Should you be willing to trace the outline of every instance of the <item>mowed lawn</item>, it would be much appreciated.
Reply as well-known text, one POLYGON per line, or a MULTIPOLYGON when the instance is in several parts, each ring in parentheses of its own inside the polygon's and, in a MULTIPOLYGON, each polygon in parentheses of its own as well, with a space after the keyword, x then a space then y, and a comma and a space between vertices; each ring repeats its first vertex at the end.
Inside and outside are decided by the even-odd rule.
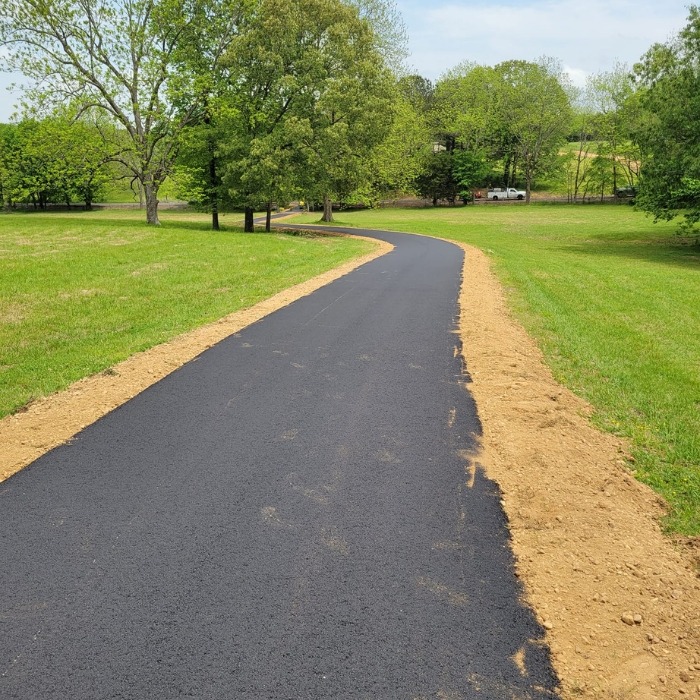
MULTIPOLYGON (((338 224, 418 232, 474 244, 490 255, 518 318, 539 343, 557 379, 595 406, 594 421, 603 429, 631 439, 636 475, 659 491, 671 505, 667 525, 672 532, 700 535, 700 246, 688 244, 675 236, 675 224, 656 224, 628 205, 484 205, 470 207, 405 210, 384 209, 338 214, 338 224)), ((318 221, 318 214, 303 217, 306 222, 318 221)))
POLYGON ((369 242, 333 237, 307 237, 276 233, 244 234, 238 227, 240 215, 223 216, 225 230, 216 233, 209 230, 207 216, 179 211, 161 211, 162 227, 146 227, 142 211, 105 210, 97 212, 0 214, 0 417, 16 411, 35 398, 60 390, 76 380, 101 371, 139 351, 165 341, 181 333, 251 305, 279 291, 314 276, 373 248, 369 242))

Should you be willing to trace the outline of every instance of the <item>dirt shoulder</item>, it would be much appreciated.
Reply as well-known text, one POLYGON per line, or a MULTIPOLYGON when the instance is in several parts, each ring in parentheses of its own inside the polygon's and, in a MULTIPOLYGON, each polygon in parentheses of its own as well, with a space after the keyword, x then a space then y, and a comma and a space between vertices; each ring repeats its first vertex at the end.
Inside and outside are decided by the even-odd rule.
POLYGON ((659 496, 633 478, 627 466, 625 443, 594 428, 589 421, 590 407, 554 380, 534 342, 508 312, 501 287, 490 270, 488 258, 476 248, 463 246, 466 252, 461 299, 461 337, 473 394, 483 426, 481 463, 487 474, 501 485, 519 574, 530 602, 546 629, 564 698, 586 698, 643 700, 683 696, 700 697, 700 579, 688 551, 678 547, 662 534, 658 522, 664 511, 659 496))
MULTIPOLYGON (((527 598, 546 628, 564 699, 585 698, 645 700, 682 696, 700 697, 700 582, 687 551, 679 548, 662 535, 657 522, 664 510, 656 494, 633 479, 626 465, 624 443, 593 428, 587 418, 590 407, 554 381, 535 344, 507 311, 502 289, 491 272, 486 255, 467 245, 461 298, 463 350, 483 428, 480 464, 501 486, 520 578, 527 598)), ((245 311, 239 312, 129 359, 102 374, 82 380, 65 391, 32 404, 26 412, 0 420, 0 482, 224 338, 391 249, 384 243, 375 253, 281 293, 245 311)))

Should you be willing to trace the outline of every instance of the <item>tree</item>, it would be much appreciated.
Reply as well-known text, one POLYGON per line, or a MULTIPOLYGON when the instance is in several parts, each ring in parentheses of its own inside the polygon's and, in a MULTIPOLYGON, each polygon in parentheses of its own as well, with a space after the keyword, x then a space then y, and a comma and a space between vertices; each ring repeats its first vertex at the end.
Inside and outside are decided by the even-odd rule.
POLYGON ((559 65, 550 59, 542 59, 537 63, 510 61, 497 65, 495 70, 502 77, 503 83, 500 93, 500 106, 502 125, 512 137, 516 157, 525 179, 526 191, 526 203, 530 201, 531 190, 536 177, 543 175, 558 165, 558 150, 570 129, 572 114, 569 96, 564 86, 565 79, 559 65))
POLYGON ((671 42, 653 45, 634 69, 639 87, 639 103, 642 113, 636 134, 644 156, 636 205, 653 214, 656 219, 671 220, 683 212, 684 228, 693 229, 700 220, 700 11, 697 6, 691 6, 687 26, 671 42))
POLYGON ((417 114, 426 117, 431 112, 435 89, 431 81, 417 74, 412 74, 400 77, 397 84, 399 93, 404 99, 408 101, 417 114))
MULTIPOLYGON (((225 191, 233 203, 245 210, 245 231, 253 231, 253 211, 266 206, 269 215, 272 202, 289 201, 304 191, 311 193, 319 190, 319 180, 328 177, 328 168, 321 170, 316 166, 322 158, 339 157, 345 145, 336 138, 343 131, 352 139, 352 156, 340 161, 344 183, 342 191, 347 194, 361 180, 357 169, 367 169, 368 140, 361 132, 370 118, 380 125, 392 114, 388 107, 378 116, 371 107, 376 91, 385 91, 380 101, 385 108, 393 97, 389 71, 385 70, 378 38, 367 19, 361 19, 356 8, 338 0, 261 0, 249 4, 241 16, 238 35, 232 39, 220 64, 223 71, 207 107, 207 130, 197 127, 201 149, 185 148, 183 165, 191 187, 198 191, 200 200, 209 198, 205 194, 225 191), (331 119, 337 126, 335 144, 321 142, 328 133, 323 114, 333 94, 337 100, 331 107, 331 119), (211 153, 210 164, 216 163, 217 183, 207 169, 205 153, 211 153)), ((375 128, 377 142, 384 132, 375 128)), ((388 3, 376 2, 375 9, 388 3)))
POLYGON ((44 206, 48 198, 46 191, 46 181, 41 175, 49 170, 42 161, 36 163, 27 147, 38 128, 38 122, 31 120, 25 120, 18 124, 12 124, 2 125, 0 152, 2 179, 3 204, 6 209, 20 202, 33 202, 35 207, 44 206))
POLYGON ((503 88, 501 75, 494 68, 468 63, 463 63, 447 73, 438 81, 433 102, 432 123, 436 134, 450 135, 467 150, 481 150, 485 148, 495 152, 499 150, 500 145, 499 140, 502 116, 499 110, 500 105, 499 100, 503 88))
POLYGON ((382 56, 386 64, 396 73, 402 72, 404 62, 409 54, 407 46, 408 38, 404 22, 400 12, 392 0, 347 0, 348 4, 357 8, 360 18, 368 22, 372 28, 376 39, 376 47, 382 56))
POLYGON ((504 177, 506 185, 510 184, 510 171, 515 162, 509 149, 512 139, 500 111, 503 86, 501 75, 493 68, 467 62, 459 65, 442 76, 435 89, 430 119, 437 143, 453 154, 451 170, 451 180, 457 186, 459 195, 467 201, 471 199, 473 189, 484 185, 490 172, 499 161, 505 164, 504 168, 509 174, 504 177))
POLYGON ((25 120, 16 125, 4 125, 2 143, 0 147, 0 168, 3 172, 2 191, 6 204, 27 201, 42 209, 50 202, 61 202, 69 205, 76 199, 82 200, 88 210, 110 177, 107 165, 110 155, 103 150, 103 142, 96 126, 57 115, 43 120, 25 120))
POLYGON ((253 209, 265 206, 269 211, 272 201, 291 198, 296 186, 294 165, 300 137, 297 122, 310 93, 316 89, 319 50, 324 44, 323 32, 317 33, 314 16, 327 10, 329 3, 316 0, 261 0, 245 17, 243 30, 230 45, 224 61, 228 75, 228 87, 221 96, 217 120, 221 133, 227 135, 218 148, 223 164, 223 181, 234 200, 245 210, 245 231, 253 231, 253 209))
POLYGON ((10 180, 12 175, 11 164, 11 156, 16 133, 16 125, 12 124, 0 124, 0 198, 3 208, 10 206, 12 201, 10 194, 10 180))
POLYGON ((419 194, 423 197, 432 201, 433 206, 437 205, 439 200, 447 200, 450 204, 454 204, 460 192, 460 183, 456 180, 453 169, 453 152, 445 150, 439 150, 431 155, 423 172, 417 177, 416 184, 419 194))
POLYGON ((158 190, 171 169, 181 130, 196 119, 210 88, 211 76, 217 75, 217 62, 235 32, 240 3, 235 0, 34 0, 0 0, 0 44, 6 47, 5 67, 20 71, 35 82, 31 96, 43 105, 73 103, 83 112, 94 110, 104 112, 123 130, 130 148, 124 149, 118 144, 118 158, 140 183, 145 193, 147 223, 158 224, 158 190), (198 71, 192 70, 192 47, 198 44, 196 37, 207 30, 207 51, 201 57, 198 71), (200 65, 206 60, 206 71, 200 65))
POLYGON ((400 94, 393 105, 393 121, 389 131, 384 140, 373 149, 369 157, 369 168, 372 178, 358 195, 357 199, 366 203, 374 203, 381 197, 393 193, 398 194, 414 192, 417 178, 424 172, 428 158, 432 155, 431 135, 425 116, 415 108, 411 102, 400 94))
POLYGON ((490 167, 485 152, 474 149, 469 150, 459 150, 454 152, 452 166, 452 175, 459 188, 459 196, 466 202, 473 200, 473 193, 474 189, 480 187, 487 178, 490 171, 490 167))
POLYGON ((360 18, 356 9, 336 0, 297 0, 294 4, 300 10, 288 28, 287 42, 298 45, 301 49, 294 72, 284 82, 291 80, 298 90, 285 113, 285 125, 297 153, 294 159, 298 183, 308 198, 324 201, 324 221, 332 221, 332 202, 334 198, 347 196, 361 184, 371 179, 370 158, 373 149, 383 141, 391 125, 395 92, 395 80, 386 67, 376 34, 369 22, 360 18))
POLYGON ((598 155, 607 159, 610 171, 610 178, 613 192, 618 188, 621 178, 624 185, 635 185, 634 164, 639 160, 639 154, 635 152, 629 137, 628 111, 624 108, 632 96, 634 88, 628 67, 623 64, 617 64, 612 71, 599 73, 588 78, 587 100, 595 113, 595 122, 598 145, 598 155))
POLYGON ((176 196, 189 202, 207 207, 211 215, 212 229, 216 231, 220 230, 219 213, 223 204, 231 202, 221 176, 221 162, 220 145, 225 137, 216 117, 209 108, 200 123, 191 125, 182 131, 177 156, 172 175, 176 196))
POLYGON ((596 127, 595 116, 587 105, 579 105, 579 109, 575 115, 572 132, 573 140, 577 145, 566 164, 568 198, 576 202, 581 196, 585 199, 590 185, 592 172, 591 165, 595 156, 593 148, 597 132, 596 127))

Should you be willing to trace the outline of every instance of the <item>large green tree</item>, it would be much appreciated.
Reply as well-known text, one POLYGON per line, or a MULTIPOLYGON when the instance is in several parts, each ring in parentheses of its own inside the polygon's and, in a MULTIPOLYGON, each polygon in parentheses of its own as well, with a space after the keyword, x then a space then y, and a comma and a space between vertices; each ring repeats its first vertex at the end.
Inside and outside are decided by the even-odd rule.
POLYGON ((495 68, 469 63, 463 63, 445 74, 437 83, 431 111, 431 121, 435 134, 443 139, 451 137, 465 149, 478 151, 487 148, 497 153, 500 146, 499 139, 502 128, 501 122, 502 116, 499 110, 499 102, 503 88, 502 77, 495 68))
POLYGON ((358 198, 363 202, 372 204, 382 197, 390 195, 399 195, 415 191, 417 177, 424 173, 428 161, 432 154, 431 133, 424 113, 414 107, 411 101, 402 94, 397 97, 393 107, 393 120, 388 133, 382 142, 371 151, 369 158, 370 179, 358 198))
POLYGON ((386 64, 397 74, 403 73, 404 63, 409 54, 408 47, 408 36, 402 16, 394 0, 344 0, 350 5, 357 9, 361 18, 370 24, 375 35, 375 47, 381 54, 386 64))
POLYGON ((338 0, 259 0, 247 4, 240 18, 237 35, 232 39, 220 63, 221 73, 210 94, 203 121, 184 131, 180 173, 187 176, 189 190, 214 208, 224 194, 245 211, 245 231, 253 231, 253 211, 276 202, 286 202, 305 193, 322 198, 331 191, 347 195, 371 169, 370 146, 379 142, 386 129, 380 128, 392 115, 393 82, 385 66, 385 54, 391 42, 375 30, 375 20, 367 16, 391 5, 382 1, 349 3, 338 0), (331 170, 335 179, 329 186, 331 170), (378 104, 384 111, 377 115, 378 104), (370 131, 369 120, 375 121, 370 131))
POLYGON ((293 166, 298 160, 300 131, 298 122, 309 92, 314 91, 317 80, 319 47, 324 44, 323 30, 317 31, 314 16, 325 11, 329 3, 316 0, 261 0, 250 8, 244 19, 241 32, 229 46, 224 61, 228 75, 228 85, 220 99, 217 122, 224 137, 219 146, 225 185, 236 203, 245 210, 245 231, 253 231, 253 212, 256 208, 267 207, 274 201, 291 199, 297 190, 297 172, 293 166))
POLYGON ((369 166, 371 152, 387 135, 393 116, 394 78, 386 66, 378 35, 368 19, 363 19, 354 5, 335 0, 262 0, 248 27, 231 46, 227 59, 236 88, 232 93, 230 157, 227 177, 233 190, 243 197, 249 209, 262 199, 291 193, 290 177, 295 188, 306 192, 308 197, 324 201, 324 220, 332 219, 332 198, 347 196, 371 175, 369 166))
POLYGON ((231 0, 0 0, 0 42, 5 48, 3 67, 20 71, 35 83, 29 94, 35 102, 46 106, 72 104, 84 112, 96 110, 107 114, 125 135, 128 148, 116 144, 117 157, 140 183, 145 194, 147 222, 158 224, 158 190, 171 169, 181 130, 197 119, 211 87, 211 79, 218 74, 218 61, 236 32, 241 1, 231 0), (204 47, 197 59, 193 61, 194 49, 204 47), (206 43, 196 40, 204 34, 208 37, 206 43))
POLYGON ((530 201, 531 189, 536 178, 546 174, 558 165, 558 151, 570 130, 573 115, 569 95, 565 87, 566 79, 557 63, 550 59, 545 58, 536 63, 521 61, 510 61, 497 65, 494 69, 502 79, 499 110, 502 127, 510 137, 519 167, 524 176, 526 191, 526 202, 530 201))
POLYGON ((644 157, 640 180, 640 190, 637 200, 638 206, 654 215, 657 219, 670 220, 682 213, 685 225, 692 229, 700 220, 700 7, 691 6, 687 25, 671 42, 653 45, 634 70, 639 83, 639 103, 643 113, 637 133, 644 157))

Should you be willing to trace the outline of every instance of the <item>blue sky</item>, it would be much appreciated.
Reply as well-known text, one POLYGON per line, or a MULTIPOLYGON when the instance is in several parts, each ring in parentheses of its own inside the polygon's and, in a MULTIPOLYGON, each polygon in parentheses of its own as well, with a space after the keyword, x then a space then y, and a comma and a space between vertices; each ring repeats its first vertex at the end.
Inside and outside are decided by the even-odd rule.
MULTIPOLYGON (((411 55, 409 63, 415 71, 434 81, 446 70, 465 60, 491 65, 510 59, 532 60, 544 55, 559 59, 576 84, 583 85, 587 74, 610 70, 617 61, 632 65, 654 42, 664 42, 685 25, 689 2, 676 0, 523 0, 489 1, 395 0, 408 30, 411 55)), ((8 121, 17 97, 5 92, 13 77, 0 73, 0 121, 8 121)))
POLYGON ((497 1, 435 0, 429 2, 414 0, 395 0, 408 30, 411 55, 409 62, 422 76, 435 80, 446 70, 465 60, 491 65, 510 59, 534 60, 544 55, 559 59, 576 84, 583 85, 587 74, 610 70, 617 61, 631 65, 655 42, 665 42, 686 24, 689 2, 674 0, 542 0, 497 1))

